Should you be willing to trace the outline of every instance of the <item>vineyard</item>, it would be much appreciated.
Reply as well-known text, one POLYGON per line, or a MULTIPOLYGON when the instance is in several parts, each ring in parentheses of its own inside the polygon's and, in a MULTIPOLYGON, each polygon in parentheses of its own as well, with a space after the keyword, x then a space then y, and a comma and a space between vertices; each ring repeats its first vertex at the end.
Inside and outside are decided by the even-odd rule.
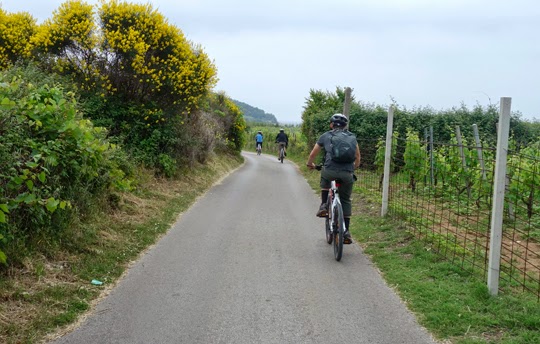
MULTIPOLYGON (((456 127, 449 142, 434 142, 433 137, 433 128, 426 128, 423 137, 409 129, 405 137, 400 137, 397 132, 392 135, 388 214, 399 219, 410 234, 425 243, 426 249, 434 251, 468 272, 487 278, 490 244, 490 239, 496 158, 496 149, 487 145, 481 140, 477 128, 472 128, 473 137, 462 137, 460 128, 456 127)), ((540 299, 540 163, 540 141, 520 148, 514 140, 510 140, 507 151, 507 160, 502 237, 499 291, 515 289, 533 293, 540 299)), ((385 149, 385 139, 374 142, 358 140, 364 161, 358 184, 363 192, 380 201, 382 195, 385 149)))

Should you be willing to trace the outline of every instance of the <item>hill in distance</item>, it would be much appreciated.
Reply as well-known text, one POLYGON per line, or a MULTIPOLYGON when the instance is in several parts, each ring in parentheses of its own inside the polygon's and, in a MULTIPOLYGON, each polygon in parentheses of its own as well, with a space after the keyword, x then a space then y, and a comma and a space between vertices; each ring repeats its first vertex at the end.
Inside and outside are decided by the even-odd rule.
POLYGON ((273 114, 267 113, 263 110, 240 101, 232 99, 233 101, 240 109, 243 112, 244 118, 247 122, 265 123, 274 124, 279 124, 276 118, 273 114))

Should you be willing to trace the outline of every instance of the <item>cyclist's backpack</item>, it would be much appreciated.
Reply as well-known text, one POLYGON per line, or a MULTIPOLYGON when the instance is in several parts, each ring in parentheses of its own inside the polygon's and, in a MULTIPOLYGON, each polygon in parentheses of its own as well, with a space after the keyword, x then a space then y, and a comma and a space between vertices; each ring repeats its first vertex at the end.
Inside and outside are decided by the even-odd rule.
POLYGON ((356 136, 352 133, 348 131, 340 130, 331 133, 331 149, 330 154, 333 161, 340 163, 351 163, 355 161, 356 155, 356 149, 357 143, 356 136))

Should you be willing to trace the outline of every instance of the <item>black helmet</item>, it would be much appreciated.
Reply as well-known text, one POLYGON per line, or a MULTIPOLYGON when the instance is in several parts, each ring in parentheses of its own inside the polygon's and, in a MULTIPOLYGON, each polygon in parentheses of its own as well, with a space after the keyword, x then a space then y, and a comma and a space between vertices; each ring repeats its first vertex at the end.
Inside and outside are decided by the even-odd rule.
POLYGON ((334 114, 330 119, 330 123, 333 123, 338 126, 343 127, 347 125, 348 121, 347 117, 341 114, 334 114))
POLYGON ((257 132, 260 134, 262 134, 262 132, 260 131, 257 132))

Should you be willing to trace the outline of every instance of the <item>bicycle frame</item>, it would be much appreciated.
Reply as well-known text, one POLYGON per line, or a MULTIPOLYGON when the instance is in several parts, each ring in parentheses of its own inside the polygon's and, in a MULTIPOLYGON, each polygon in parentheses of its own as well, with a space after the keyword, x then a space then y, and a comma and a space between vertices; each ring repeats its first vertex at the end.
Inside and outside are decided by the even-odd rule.
MULTIPOLYGON (((328 207, 328 214, 326 218, 326 240, 328 244, 333 244, 334 248, 334 256, 337 261, 340 261, 342 257, 344 241, 344 233, 346 232, 346 228, 344 219, 343 210, 339 195, 339 191, 340 181, 332 180, 330 185, 327 203, 328 207)), ((314 168, 320 171, 324 166, 319 165, 314 168)))
POLYGON ((281 162, 282 164, 284 159, 285 153, 285 147, 281 146, 279 149, 279 158, 281 162))
MULTIPOLYGON (((341 206, 341 204, 339 196, 339 185, 335 180, 331 180, 331 187, 329 190, 329 199, 331 199, 331 203, 328 212, 328 216, 330 220, 330 226, 332 233, 334 233, 336 229, 335 222, 333 219, 334 210, 338 205, 341 206)), ((344 228, 344 231, 346 231, 346 228, 344 228)))

